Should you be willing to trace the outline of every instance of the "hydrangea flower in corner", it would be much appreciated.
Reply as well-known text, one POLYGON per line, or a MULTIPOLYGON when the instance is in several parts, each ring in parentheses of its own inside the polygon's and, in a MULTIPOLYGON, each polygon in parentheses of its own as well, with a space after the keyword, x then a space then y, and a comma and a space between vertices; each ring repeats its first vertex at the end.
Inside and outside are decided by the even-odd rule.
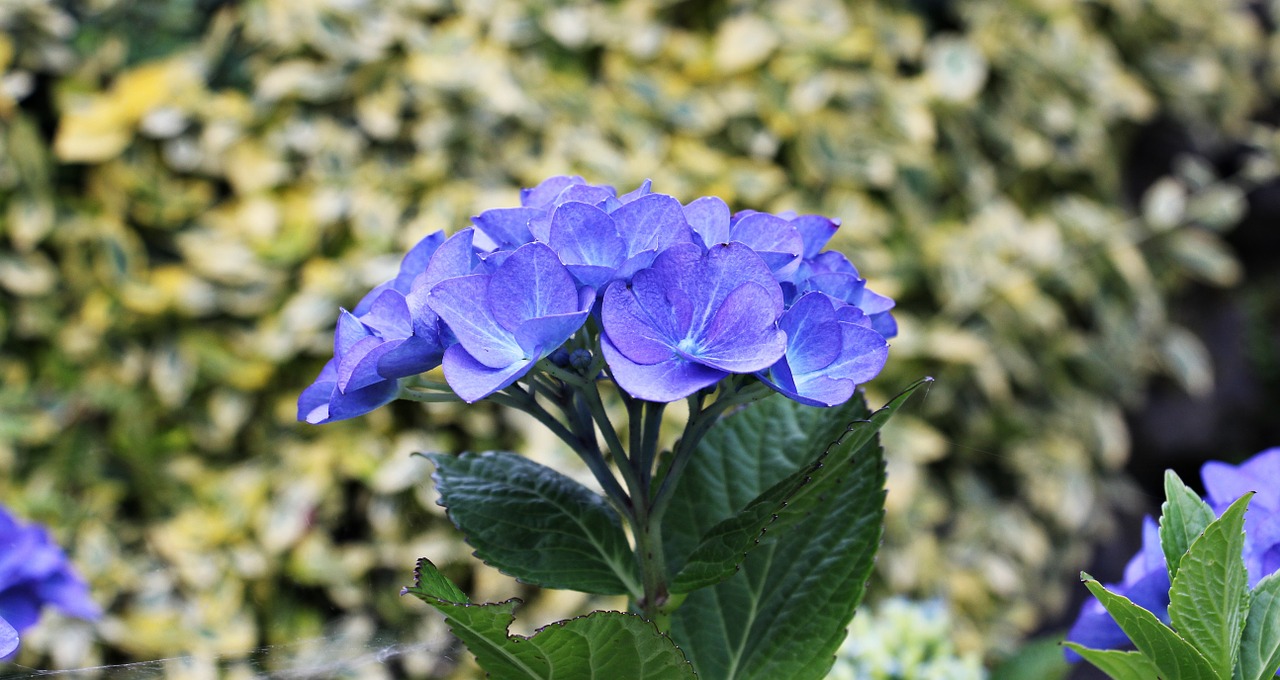
MULTIPOLYGON (((1212 460, 1201 467, 1201 475, 1207 495, 1206 501, 1219 516, 1235 501, 1248 492, 1256 492, 1245 515, 1243 556, 1248 574, 1249 588, 1254 587, 1264 577, 1280 569, 1280 465, 1280 447, 1264 450, 1238 466, 1212 460)), ((1169 624, 1170 580, 1155 521, 1148 517, 1144 521, 1143 548, 1127 565, 1122 583, 1105 586, 1108 590, 1126 597, 1169 624)), ((1089 599, 1065 639, 1093 649, 1112 649, 1130 647, 1129 639, 1096 599, 1089 599)), ((1065 650, 1067 658, 1073 662, 1081 659, 1074 651, 1065 650)))
POLYGON ((0 657, 13 653, 17 643, 17 634, 36 623, 43 605, 53 605, 67 615, 92 620, 100 615, 99 607, 90 599, 87 586, 74 571, 64 552, 57 546, 44 528, 37 525, 23 526, 0 506, 0 623, 0 657), (5 653, 2 648, 9 645, 13 647, 5 653))

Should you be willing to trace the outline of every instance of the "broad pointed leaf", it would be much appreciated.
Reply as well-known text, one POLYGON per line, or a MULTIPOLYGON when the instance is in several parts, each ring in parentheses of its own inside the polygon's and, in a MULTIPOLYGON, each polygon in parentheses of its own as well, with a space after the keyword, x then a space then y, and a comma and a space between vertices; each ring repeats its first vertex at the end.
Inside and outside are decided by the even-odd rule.
POLYGON ((1240 646, 1240 653, 1234 676, 1235 680, 1262 680, 1274 677, 1280 668, 1280 574, 1272 574, 1263 578, 1252 591, 1247 618, 1240 646))
POLYGON ((428 454, 437 469, 433 477, 448 515, 484 562, 521 581, 545 587, 568 589, 600 594, 638 594, 643 592, 634 558, 616 511, 599 495, 554 470, 507 451, 458 455, 428 454))
POLYGON ((1088 648, 1073 642, 1064 642, 1065 646, 1079 653, 1081 657, 1093 664, 1114 680, 1158 680, 1158 673, 1155 665, 1139 651, 1099 650, 1088 648))
POLYGON ((1213 668, 1199 651, 1162 622, 1153 614, 1120 595, 1112 593, 1091 577, 1082 573, 1082 579, 1090 590, 1134 644, 1155 666, 1164 680, 1211 680, 1217 676, 1213 668))
MULTIPOLYGON (((736 574, 717 585, 693 591, 672 615, 671 634, 690 657, 701 677, 730 680, 823 678, 830 668, 857 603, 861 600, 882 532, 884 468, 881 452, 873 437, 855 457, 852 452, 808 491, 822 500, 822 512, 786 514, 786 530, 753 535, 761 544, 748 554, 736 574)), ((760 495, 810 464, 847 429, 849 422, 872 417, 860 403, 836 410, 805 407, 785 399, 766 400, 725 419, 709 432, 682 478, 663 528, 667 551, 673 565, 684 565, 691 555, 706 554, 698 545, 717 524, 738 516, 760 495)))
MULTIPOLYGON (((740 512, 709 529, 675 577, 670 588, 672 593, 685 593, 721 582, 734 574, 747 553, 758 544, 767 527, 777 521, 785 523, 814 511, 822 502, 822 493, 829 477, 843 473, 845 465, 854 457, 875 446, 875 435, 906 400, 925 382, 921 381, 913 385, 869 417, 864 417, 865 406, 853 401, 827 414, 822 426, 812 432, 806 443, 808 452, 814 460, 776 483, 747 504, 740 512)), ((759 409, 746 416, 768 421, 771 410, 759 409)))
POLYGON ((1253 494, 1249 493, 1237 500, 1194 541, 1182 559, 1177 575, 1171 583, 1169 613, 1172 626, 1204 656, 1219 678, 1226 680, 1232 676, 1249 605, 1248 576, 1242 556, 1244 541, 1244 513, 1253 494))
POLYGON ((508 631, 518 599, 492 604, 472 604, 427 560, 421 559, 415 572, 415 586, 403 589, 402 594, 412 594, 441 612, 452 630, 476 657, 477 662, 491 677, 503 680, 584 680, 588 678, 634 678, 638 680, 691 680, 697 676, 678 648, 651 623, 634 614, 619 612, 595 612, 586 616, 554 623, 539 630, 532 637, 512 636, 508 631))
POLYGON ((1167 500, 1162 504, 1160 524, 1160 538, 1171 580, 1176 577, 1181 559, 1191 545, 1215 518, 1215 514, 1210 506, 1201 499, 1195 492, 1188 488, 1172 470, 1167 470, 1165 477, 1165 490, 1167 500))

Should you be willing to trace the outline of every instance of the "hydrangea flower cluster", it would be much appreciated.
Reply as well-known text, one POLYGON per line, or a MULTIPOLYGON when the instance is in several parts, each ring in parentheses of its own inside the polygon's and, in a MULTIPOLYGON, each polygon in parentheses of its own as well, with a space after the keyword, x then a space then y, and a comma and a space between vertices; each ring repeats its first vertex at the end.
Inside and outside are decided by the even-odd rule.
POLYGON ((18 634, 36 623, 45 604, 53 605, 68 615, 86 619, 96 618, 100 613, 98 606, 90 599, 87 586, 75 572, 65 554, 43 527, 36 525, 22 525, 0 506, 0 660, 12 655, 18 647, 18 634))
POLYGON ((621 389, 636 400, 664 403, 688 397, 732 375, 752 376, 774 390, 807 405, 832 406, 850 400, 857 386, 877 375, 887 359, 887 339, 896 334, 892 300, 871 291, 844 254, 822 250, 840 223, 822 216, 731 211, 720 198, 703 197, 686 204, 645 184, 626 194, 573 177, 557 176, 521 193, 521 206, 488 210, 471 219, 474 225, 445 238, 441 231, 426 237, 407 254, 396 277, 372 290, 353 310, 340 312, 332 359, 298 401, 299 419, 316 424, 359 416, 402 396, 406 380, 441 365, 450 395, 471 403, 498 393, 527 375, 539 362, 598 378, 604 368, 621 389))
MULTIPOLYGON (((1219 516, 1235 501, 1250 491, 1256 492, 1245 515, 1245 537, 1243 556, 1248 574, 1248 585, 1252 590, 1263 577, 1280 570, 1280 489, 1276 483, 1280 478, 1280 446, 1262 451, 1238 466, 1211 460, 1202 467, 1201 475, 1206 493, 1205 500, 1219 516)), ((1126 566, 1121 583, 1105 585, 1111 592, 1125 596, 1169 625, 1170 579, 1156 521, 1149 516, 1144 518, 1142 548, 1126 566)), ((1089 599, 1065 639, 1093 649, 1116 649, 1130 646, 1129 639, 1097 599, 1089 599)), ((1075 661, 1081 659, 1074 651, 1066 650, 1067 659, 1075 661)))

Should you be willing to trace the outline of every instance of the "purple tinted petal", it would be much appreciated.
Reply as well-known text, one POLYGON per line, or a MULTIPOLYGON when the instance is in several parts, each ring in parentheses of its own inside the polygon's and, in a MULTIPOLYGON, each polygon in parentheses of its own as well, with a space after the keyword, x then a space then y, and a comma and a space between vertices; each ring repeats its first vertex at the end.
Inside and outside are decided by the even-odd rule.
POLYGON ((705 334, 697 339, 697 361, 720 370, 736 373, 749 373, 766 369, 785 354, 787 335, 776 326, 777 314, 772 307, 772 299, 767 289, 751 281, 739 287, 727 296, 707 326, 705 334))
POLYGON ((815 257, 830 240, 838 229, 840 222, 820 215, 803 215, 790 220, 792 225, 800 235, 804 246, 803 257, 808 258, 815 257))
POLYGON ((651 193, 652 181, 646 178, 638 188, 618 198, 621 204, 629 203, 639 198, 651 193))
POLYGON ((691 228, 701 239, 704 248, 729 241, 729 234, 730 212, 726 203, 718 197, 709 196, 697 199, 684 207, 685 216, 691 228))
POLYGON ((621 282, 615 282, 606 289, 602 306, 602 324, 616 349, 635 362, 650 364, 671 359, 675 344, 686 334, 692 309, 686 297, 678 295, 670 297, 659 287, 660 279, 648 269, 637 273, 636 288, 630 287, 621 282), (651 315, 637 295, 640 290, 648 291, 658 316, 651 315))
POLYGON ((366 414, 394 400, 399 392, 399 382, 392 380, 388 380, 359 389, 343 393, 335 390, 330 403, 327 418, 317 422, 332 422, 351 418, 366 414))
POLYGON ((400 292, 392 289, 387 289, 374 300, 367 315, 360 318, 361 322, 385 339, 402 339, 412 335, 413 331, 412 321, 406 299, 400 292))
POLYGON ((616 192, 613 187, 598 185, 581 184, 569 186, 553 199, 553 204, 558 205, 571 201, 575 201, 594 205, 598 205, 616 197, 616 192))
POLYGON ((408 294, 415 278, 424 272, 431 258, 445 240, 444 231, 437 231, 420 240, 406 255, 402 261, 397 277, 393 281, 393 288, 403 294, 408 294))
POLYGON ((490 286, 490 275, 473 275, 443 280, 431 289, 427 301, 435 313, 446 323, 453 334, 472 357, 491 368, 503 368, 523 358, 523 353, 510 331, 499 325, 489 310, 488 297, 490 286))
POLYGON ((812 406, 829 407, 845 403, 851 398, 856 390, 856 383, 850 380, 834 379, 822 374, 816 374, 797 379, 795 392, 786 396, 800 403, 812 406))
POLYGON ((684 214, 684 210, 677 200, 664 194, 647 194, 619 208, 611 215, 617 226, 617 232, 625 240, 627 255, 633 256, 643 251, 662 250, 676 243, 690 242, 692 235, 684 214))
POLYGON ((811 276, 801 284, 804 290, 823 292, 835 298, 851 304, 856 304, 861 297, 865 288, 865 281, 855 275, 846 273, 819 273, 811 276))
POLYGON ((1275 484, 1280 478, 1280 447, 1264 450, 1238 466, 1214 461, 1204 464, 1201 474, 1209 501, 1213 504, 1228 504, 1249 491, 1259 492, 1251 503, 1251 507, 1263 507, 1274 510, 1280 510, 1280 491, 1275 484))
POLYGON ((828 366, 840 355, 842 344, 842 332, 837 320, 834 300, 822 293, 810 293, 801 297, 784 313, 779 321, 779 328, 788 335, 786 355, 789 368, 797 374, 809 373, 828 366))
POLYGON ((871 327, 885 338, 892 338, 896 336, 898 332, 898 326, 896 321, 892 315, 888 312, 884 312, 870 317, 871 327))
POLYGON ((821 369, 820 374, 833 379, 851 380, 854 384, 863 384, 878 375, 886 363, 889 349, 884 337, 874 330, 855 324, 840 322, 842 334, 842 346, 840 354, 837 359, 821 369))
POLYGON ((359 342, 373 336, 372 332, 355 316, 345 310, 340 310, 339 317, 335 333, 334 356, 340 359, 354 346, 359 342))
POLYGON ((626 257, 626 244, 618 234, 612 217, 598 208, 584 203, 570 202, 557 207, 551 218, 550 245, 565 265, 591 265, 615 269, 626 257))
POLYGON ((454 345, 445 352, 443 363, 443 371, 447 382, 456 394, 466 402, 473 403, 513 383, 527 372, 534 365, 533 361, 521 358, 503 367, 489 367, 475 360, 462 345, 454 345))
POLYGON ((584 324, 590 309, 572 313, 546 316, 528 320, 522 323, 515 333, 517 341, 524 350, 526 357, 535 360, 542 358, 561 345, 575 333, 584 324))
POLYGON ((804 250, 804 244, 800 235, 790 223, 778 217, 764 213, 755 213, 742 218, 731 228, 730 235, 731 239, 748 245, 770 264, 770 269, 781 274, 788 269, 794 271, 804 250))
POLYGON ((415 336, 407 339, 378 358, 377 371, 383 378, 394 379, 416 375, 430 370, 441 364, 444 348, 436 336, 425 337, 415 336))
POLYGON ((449 238, 438 248, 431 258, 426 269, 413 283, 413 290, 424 289, 428 290, 441 281, 473 274, 479 260, 473 243, 474 229, 468 228, 460 231, 449 238))
POLYGON ((368 312, 374 300, 385 291, 394 288, 395 280, 380 284, 367 293, 357 304, 351 311, 357 317, 362 316, 368 312))
POLYGON ((17 631, 6 621, 0 617, 0 660, 3 660, 12 655, 17 649, 19 645, 19 637, 17 631))
MULTIPOLYGON (((535 242, 521 247, 509 256, 491 277, 484 299, 494 319, 504 328, 512 332, 529 319, 578 311, 578 288, 571 275, 548 245, 535 242)), ((484 359, 477 354, 476 359, 484 359)))
POLYGON ((533 240, 529 225, 530 221, 544 215, 545 211, 539 208, 499 208, 486 211, 477 216, 472 217, 472 223, 501 249, 514 249, 533 240))
POLYGON ((603 354, 619 387, 635 398, 657 402, 670 402, 686 397, 703 388, 711 386, 727 375, 721 371, 673 357, 669 360, 649 365, 634 363, 615 348, 606 332, 601 334, 601 345, 603 354))
POLYGON ((577 184, 585 184, 585 180, 579 176, 553 176, 544 180, 535 187, 521 190, 521 206, 540 208, 549 206, 558 195, 568 187, 577 184))
POLYGON ((855 305, 861 309, 868 315, 873 315, 887 311, 893 308, 895 304, 891 298, 877 294, 869 289, 863 288, 861 295, 855 305))
POLYGON ((300 394, 298 401, 298 420, 315 424, 328 418, 328 405, 332 395, 336 391, 337 375, 337 360, 331 358, 324 366, 315 381, 300 394))
POLYGON ((338 365, 338 373, 337 388, 342 392, 360 389, 384 379, 378 370, 378 364, 382 356, 399 346, 403 340, 386 341, 372 336, 356 344, 342 359, 338 365))

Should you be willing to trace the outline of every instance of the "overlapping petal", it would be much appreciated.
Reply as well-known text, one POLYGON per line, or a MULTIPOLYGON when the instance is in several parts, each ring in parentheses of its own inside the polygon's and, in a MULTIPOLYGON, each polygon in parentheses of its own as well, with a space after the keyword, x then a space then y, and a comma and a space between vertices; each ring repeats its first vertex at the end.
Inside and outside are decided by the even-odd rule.
POLYGON ((787 335, 787 348, 784 356, 759 377, 772 388, 802 403, 817 406, 833 406, 847 401, 853 394, 857 386, 875 377, 887 361, 888 345, 883 336, 871 328, 861 311, 823 293, 813 292, 800 297, 782 316, 778 325, 787 335))
POLYGON ((753 250, 738 242, 715 245, 707 251, 692 243, 676 244, 659 254, 650 268, 637 272, 631 286, 616 281, 607 289, 602 308, 605 354, 620 387, 636 397, 660 401, 673 401, 715 382, 715 373, 751 373, 775 363, 785 350, 786 336, 776 325, 783 308, 781 291, 765 263, 753 250))

